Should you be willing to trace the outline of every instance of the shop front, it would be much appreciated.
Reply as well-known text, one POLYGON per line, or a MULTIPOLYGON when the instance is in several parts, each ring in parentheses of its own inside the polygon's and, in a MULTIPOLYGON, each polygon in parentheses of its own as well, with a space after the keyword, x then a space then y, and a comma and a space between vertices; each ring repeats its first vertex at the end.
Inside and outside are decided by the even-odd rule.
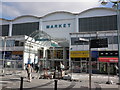
POLYGON ((87 73, 88 69, 88 61, 89 55, 89 51, 70 51, 71 65, 73 74, 74 73, 87 73))
POLYGON ((59 47, 53 47, 55 48, 51 47, 47 50, 46 51, 46 57, 43 58, 43 55, 45 50, 39 50, 39 60, 42 64, 42 68, 48 68, 50 70, 60 70, 60 64, 62 63, 65 67, 66 70, 68 67, 69 62, 68 57, 69 59, 69 53, 68 48, 65 48, 65 51, 63 48, 59 47))
MULTIPOLYGON (((72 51, 70 52, 71 62, 72 72, 75 73, 88 73, 89 67, 89 51, 72 51)), ((91 61, 92 65, 92 71, 93 73, 97 73, 98 69, 97 71, 98 61, 97 62, 98 52, 96 51, 92 51, 92 55, 91 59, 92 63, 91 61)))
MULTIPOLYGON (((22 68, 23 60, 23 51, 4 51, 6 52, 2 52, 2 57, 4 61, 4 67, 7 68, 15 68, 13 69, 18 68, 16 69, 21 68, 22 68)), ((3 61, 2 60, 2 62, 3 62, 3 61)))
POLYGON ((100 69, 99 67, 100 73, 108 74, 106 73, 108 73, 108 69, 110 66, 110 74, 116 75, 118 72, 118 56, 117 58, 118 52, 116 51, 99 51, 99 56, 98 60, 100 64, 99 65, 100 69), (108 66, 109 66, 109 67, 108 68, 108 66))

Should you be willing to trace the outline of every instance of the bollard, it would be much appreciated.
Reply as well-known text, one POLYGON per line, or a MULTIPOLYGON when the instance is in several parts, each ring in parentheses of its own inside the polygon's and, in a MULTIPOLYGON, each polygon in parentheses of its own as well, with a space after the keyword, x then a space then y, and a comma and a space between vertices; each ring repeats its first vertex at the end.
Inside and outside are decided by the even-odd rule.
POLYGON ((57 90, 57 81, 59 80, 53 80, 55 81, 55 85, 54 90, 57 90))
POLYGON ((21 79, 20 90, 23 90, 23 77, 21 77, 21 79))

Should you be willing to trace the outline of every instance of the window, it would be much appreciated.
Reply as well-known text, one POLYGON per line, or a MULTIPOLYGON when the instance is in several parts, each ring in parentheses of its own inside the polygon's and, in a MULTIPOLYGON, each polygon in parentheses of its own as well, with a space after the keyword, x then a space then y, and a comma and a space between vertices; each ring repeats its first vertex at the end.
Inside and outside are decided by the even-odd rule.
POLYGON ((15 41, 13 40, 6 40, 6 47, 14 47, 15 41))
POLYGON ((43 58, 43 50, 39 50, 39 58, 43 58))
POLYGON ((39 29, 39 22, 32 22, 30 23, 25 23, 17 24, 13 24, 13 30, 12 34, 15 35, 29 35, 33 32, 39 29))
POLYGON ((48 50, 48 59, 63 59, 63 50, 48 50))
POLYGON ((84 32, 99 31, 113 30, 117 30, 117 16, 115 15, 111 16, 107 16, 97 17, 81 18, 79 18, 79 32, 84 32))
POLYGON ((15 41, 15 46, 19 46, 19 41, 15 41))
POLYGON ((116 44, 118 43, 118 38, 119 37, 115 36, 113 38, 113 43, 116 44))
POLYGON ((1 31, 0 34, 3 34, 1 35, 0 36, 8 36, 9 32, 9 25, 0 25, 0 28, 3 30, 0 30, 1 31))

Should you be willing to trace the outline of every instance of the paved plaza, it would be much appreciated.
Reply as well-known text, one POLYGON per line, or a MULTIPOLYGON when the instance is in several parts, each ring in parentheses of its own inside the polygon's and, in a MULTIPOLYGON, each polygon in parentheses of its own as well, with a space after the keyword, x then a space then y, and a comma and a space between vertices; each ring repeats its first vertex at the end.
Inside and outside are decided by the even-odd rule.
MULTIPOLYGON (((0 82, 1 88, 3 90, 20 90, 21 78, 22 77, 24 77, 23 82, 23 90, 46 90, 44 89, 54 90, 55 84, 54 80, 56 79, 39 79, 38 76, 39 78, 39 73, 33 73, 33 77, 32 82, 28 82, 27 78, 26 77, 26 71, 20 71, 15 73, 12 72, 3 76, 1 74, 0 78, 0 82)), ((84 90, 89 90, 89 74, 88 74, 73 73, 69 75, 72 75, 72 81, 68 80, 64 80, 60 79, 57 80, 57 89, 60 90, 77 90, 75 89, 84 90)), ((118 87, 119 86, 115 83, 118 83, 118 76, 110 76, 109 79, 112 80, 112 84, 106 84, 107 80, 108 82, 108 77, 107 75, 93 74, 92 77, 92 90, 119 90, 118 87)))

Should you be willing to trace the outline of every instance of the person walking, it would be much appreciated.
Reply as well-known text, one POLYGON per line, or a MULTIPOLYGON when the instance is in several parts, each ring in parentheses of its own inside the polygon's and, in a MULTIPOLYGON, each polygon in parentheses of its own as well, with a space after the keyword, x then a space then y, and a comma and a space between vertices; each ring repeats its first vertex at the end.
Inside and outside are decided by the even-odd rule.
POLYGON ((28 80, 30 83, 32 79, 31 73, 32 75, 33 70, 32 66, 29 64, 28 63, 26 70, 27 70, 28 80))

